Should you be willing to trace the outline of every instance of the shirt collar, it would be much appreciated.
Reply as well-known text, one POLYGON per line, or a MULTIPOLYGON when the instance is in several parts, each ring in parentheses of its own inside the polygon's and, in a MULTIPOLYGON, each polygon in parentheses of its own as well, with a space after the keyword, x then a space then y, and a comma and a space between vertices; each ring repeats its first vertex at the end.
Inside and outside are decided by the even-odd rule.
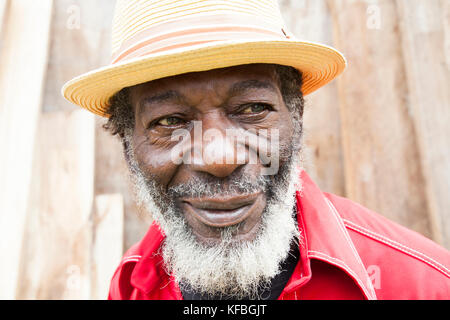
POLYGON ((301 171, 302 190, 296 192, 297 204, 297 217, 299 229, 301 234, 300 249, 300 261, 299 268, 302 270, 296 270, 300 275, 296 277, 292 277, 286 286, 285 292, 289 292, 294 290, 307 281, 312 276, 310 266, 310 259, 317 259, 337 267, 345 271, 348 275, 362 291, 366 299, 372 300, 376 299, 375 292, 371 280, 349 235, 338 212, 331 202, 310 178, 305 171, 301 171))
POLYGON ((163 260, 160 254, 158 254, 161 247, 161 244, 164 238, 164 234, 157 223, 153 222, 146 234, 139 244, 138 248, 138 252, 141 256, 134 269, 131 275, 131 284, 135 287, 141 290, 147 294, 162 285, 162 281, 170 279, 169 278, 162 267, 163 260))
MULTIPOLYGON (((335 266, 345 271, 350 278, 356 283, 367 299, 372 300, 377 298, 369 276, 339 215, 331 202, 309 177, 306 172, 301 171, 302 190, 296 192, 297 204, 297 219, 301 234, 300 249, 300 262, 286 286, 284 292, 289 292, 297 289, 311 278, 310 259, 317 259, 335 266)), ((139 250, 142 257, 136 264, 131 277, 131 284, 148 294, 158 287, 170 286, 180 296, 179 290, 172 277, 168 276, 164 271, 162 257, 158 254, 164 235, 157 224, 153 223, 149 230, 139 245, 139 250)))

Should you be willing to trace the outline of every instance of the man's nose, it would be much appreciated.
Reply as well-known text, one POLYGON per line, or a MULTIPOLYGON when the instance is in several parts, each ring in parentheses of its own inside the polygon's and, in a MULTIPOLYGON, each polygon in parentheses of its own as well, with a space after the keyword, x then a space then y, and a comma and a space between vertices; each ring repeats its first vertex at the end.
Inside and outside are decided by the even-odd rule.
POLYGON ((226 130, 210 129, 204 132, 200 145, 198 144, 199 140, 196 141, 194 145, 194 155, 192 163, 192 170, 205 172, 220 178, 228 176, 245 163, 243 162, 241 157, 245 157, 246 147, 238 146, 234 138, 226 134, 226 130))

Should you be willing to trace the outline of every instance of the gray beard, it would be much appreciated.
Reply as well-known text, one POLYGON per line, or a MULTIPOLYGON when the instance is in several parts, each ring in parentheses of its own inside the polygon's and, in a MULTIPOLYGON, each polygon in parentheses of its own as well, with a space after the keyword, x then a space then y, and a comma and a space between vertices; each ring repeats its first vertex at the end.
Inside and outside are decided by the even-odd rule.
POLYGON ((298 243, 300 236, 296 220, 296 192, 301 190, 300 172, 302 165, 300 150, 302 144, 301 127, 293 135, 291 147, 285 153, 287 161, 281 164, 278 174, 273 176, 250 177, 243 175, 239 177, 230 176, 226 184, 218 180, 213 183, 200 179, 194 179, 186 184, 164 190, 154 179, 147 178, 139 166, 132 151, 131 134, 125 137, 128 144, 128 162, 138 204, 145 208, 159 225, 165 234, 165 238, 159 252, 163 256, 166 273, 173 275, 180 287, 184 284, 191 290, 203 294, 239 299, 243 297, 258 299, 258 291, 270 284, 270 280, 280 272, 280 265, 287 257, 293 242, 298 243), (239 225, 221 228, 221 241, 213 245, 199 242, 174 199, 181 196, 203 196, 214 197, 214 195, 252 193, 260 190, 266 194, 267 204, 263 212, 255 239, 248 241, 233 241, 233 237, 239 225))

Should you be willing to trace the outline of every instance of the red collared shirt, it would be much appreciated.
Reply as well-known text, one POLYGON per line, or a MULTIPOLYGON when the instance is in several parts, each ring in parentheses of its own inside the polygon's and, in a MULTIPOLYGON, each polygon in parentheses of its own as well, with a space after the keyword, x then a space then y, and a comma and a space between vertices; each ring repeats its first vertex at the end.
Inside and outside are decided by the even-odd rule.
MULTIPOLYGON (((430 240, 387 219, 347 199, 322 192, 303 170, 301 177, 303 182, 303 190, 297 193, 297 218, 302 237, 300 245, 300 259, 291 277, 279 298, 283 300, 320 299, 450 299, 450 252, 430 240)), ((153 224, 143 239, 126 252, 111 281, 109 299, 183 299, 177 283, 165 273, 161 256, 156 254, 164 237, 157 224, 153 224)))

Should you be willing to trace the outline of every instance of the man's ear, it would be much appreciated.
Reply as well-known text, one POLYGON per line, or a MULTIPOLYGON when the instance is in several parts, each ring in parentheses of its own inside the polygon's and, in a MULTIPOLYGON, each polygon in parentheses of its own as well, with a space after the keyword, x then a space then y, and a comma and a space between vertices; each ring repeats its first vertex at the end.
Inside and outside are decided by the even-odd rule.
POLYGON ((133 155, 132 144, 128 139, 122 138, 122 142, 124 157, 125 160, 130 173, 136 174, 140 173, 138 172, 137 163, 136 164, 134 159, 133 161, 133 155))
POLYGON ((130 150, 131 146, 128 140, 123 137, 122 138, 122 142, 124 157, 126 162, 129 169, 131 169, 131 163, 130 152, 132 152, 132 150, 130 150))

